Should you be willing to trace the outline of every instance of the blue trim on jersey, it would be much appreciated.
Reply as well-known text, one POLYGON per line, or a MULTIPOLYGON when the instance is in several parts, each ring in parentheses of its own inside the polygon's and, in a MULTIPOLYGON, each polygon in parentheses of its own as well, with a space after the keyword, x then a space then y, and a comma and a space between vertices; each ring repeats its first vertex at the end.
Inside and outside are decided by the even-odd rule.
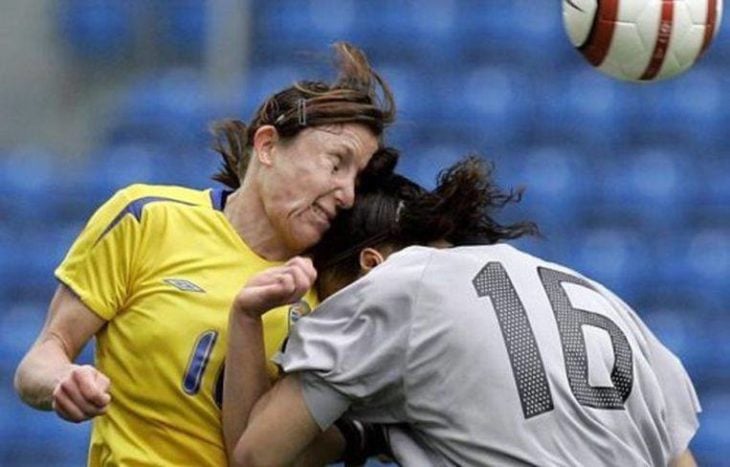
POLYGON ((116 217, 103 232, 98 239, 96 244, 123 219, 127 214, 132 214, 137 221, 140 221, 144 207, 148 204, 153 202, 168 201, 191 206, 195 204, 170 198, 151 196, 140 198, 129 203, 116 217))
POLYGON ((209 330, 201 334, 197 342, 187 369, 186 373, 183 378, 183 388, 186 393, 190 395, 196 395, 200 388, 203 374, 206 368, 218 336, 218 331, 209 330))
POLYGON ((211 201, 213 209, 220 211, 224 209, 228 196, 231 192, 224 189, 211 189, 210 193, 211 201))

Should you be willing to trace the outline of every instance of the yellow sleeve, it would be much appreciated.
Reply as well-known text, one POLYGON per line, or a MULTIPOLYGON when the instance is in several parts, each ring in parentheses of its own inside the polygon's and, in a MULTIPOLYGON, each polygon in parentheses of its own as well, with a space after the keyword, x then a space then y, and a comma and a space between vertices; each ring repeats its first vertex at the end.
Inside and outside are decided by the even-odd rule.
POLYGON ((65 258, 55 272, 56 278, 75 292, 84 304, 103 319, 111 320, 124 305, 134 279, 134 260, 142 235, 140 218, 141 212, 134 197, 130 193, 135 187, 130 187, 118 192, 97 210, 73 244, 65 258))

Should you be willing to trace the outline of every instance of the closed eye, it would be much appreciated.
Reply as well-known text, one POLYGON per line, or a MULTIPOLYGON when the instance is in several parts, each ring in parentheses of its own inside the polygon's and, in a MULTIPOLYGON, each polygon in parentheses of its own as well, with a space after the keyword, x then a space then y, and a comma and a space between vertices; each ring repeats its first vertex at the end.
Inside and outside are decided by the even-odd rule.
POLYGON ((343 159, 342 156, 341 156, 337 154, 333 154, 331 157, 332 165, 332 172, 335 173, 339 171, 341 167, 343 159))

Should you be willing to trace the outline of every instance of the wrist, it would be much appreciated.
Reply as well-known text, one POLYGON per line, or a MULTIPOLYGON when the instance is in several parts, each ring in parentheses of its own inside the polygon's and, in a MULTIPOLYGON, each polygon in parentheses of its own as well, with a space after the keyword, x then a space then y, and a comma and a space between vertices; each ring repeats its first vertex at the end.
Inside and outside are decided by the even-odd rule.
POLYGON ((249 308, 234 307, 231 314, 231 320, 241 325, 246 326, 262 326, 262 319, 261 314, 249 308))

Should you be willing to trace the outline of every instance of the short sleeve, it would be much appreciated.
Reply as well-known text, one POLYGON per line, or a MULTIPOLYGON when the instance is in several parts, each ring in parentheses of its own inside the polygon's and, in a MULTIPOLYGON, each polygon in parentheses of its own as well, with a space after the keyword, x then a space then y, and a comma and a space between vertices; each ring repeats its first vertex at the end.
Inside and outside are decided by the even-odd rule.
POLYGON ((697 414, 701 412, 701 407, 696 392, 689 376, 679 358, 666 348, 639 317, 634 310, 614 294, 606 289, 602 288, 605 294, 616 304, 625 310, 632 323, 638 330, 643 340, 643 349, 660 386, 666 404, 665 421, 670 436, 671 446, 670 456, 674 458, 684 452, 698 429, 699 423, 697 414))
POLYGON ((664 394, 666 405, 666 421, 671 439, 671 457, 673 458, 679 455, 687 449, 699 426, 697 414, 702 410, 693 385, 680 360, 663 345, 658 340, 652 333, 648 336, 653 368, 664 394))
POLYGON ((71 289, 81 300, 84 304, 103 319, 110 320, 124 304, 132 281, 134 256, 141 238, 141 211, 130 195, 129 188, 118 192, 97 210, 74 242, 64 259, 55 272, 57 279, 71 289))
POLYGON ((376 399, 379 407, 391 400, 397 400, 402 390, 402 381, 408 353, 408 343, 412 317, 424 264, 419 258, 397 257, 393 256, 367 275, 326 300, 312 313, 299 321, 291 334, 284 353, 276 357, 286 373, 300 373, 304 398, 320 427, 325 429, 353 404, 367 405, 376 399))

